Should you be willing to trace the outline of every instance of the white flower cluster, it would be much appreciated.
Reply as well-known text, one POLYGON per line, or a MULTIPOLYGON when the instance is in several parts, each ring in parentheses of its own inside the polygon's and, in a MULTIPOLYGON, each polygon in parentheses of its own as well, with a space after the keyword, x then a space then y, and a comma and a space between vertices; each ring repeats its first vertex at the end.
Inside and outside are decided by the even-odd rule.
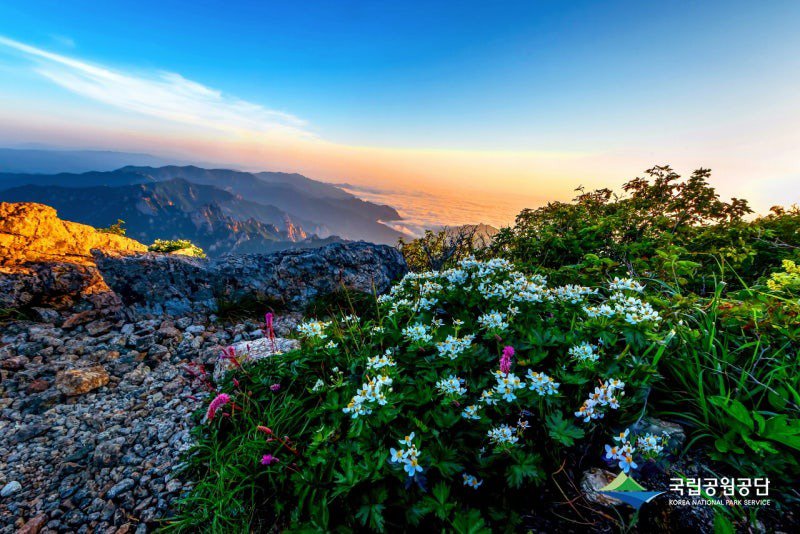
POLYGON ((478 414, 479 406, 475 405, 472 405, 465 407, 461 414, 463 418, 468 419, 475 420, 479 420, 480 416, 478 414))
POLYGON ((585 341, 579 345, 571 347, 568 352, 572 357, 582 361, 589 361, 593 362, 599 360, 599 354, 597 353, 598 347, 585 341))
POLYGON ((613 281, 609 285, 609 289, 613 291, 617 291, 630 290, 635 291, 640 293, 644 291, 645 286, 641 284, 635 280, 630 278, 626 278, 620 279, 619 277, 615 277, 613 281))
POLYGON ((444 277, 451 286, 452 288, 456 288, 460 287, 464 285, 468 278, 468 273, 464 270, 460 268, 455 268, 446 270, 442 273, 444 277))
POLYGON ((511 445, 517 442, 519 438, 518 437, 513 429, 507 425, 503 425, 489 430, 487 434, 489 437, 491 442, 497 445, 511 445))
POLYGON ((449 358, 453 360, 470 347, 474 339, 474 335, 470 334, 459 338, 452 335, 448 335, 445 341, 437 343, 437 349, 440 356, 449 358))
POLYGON ((436 387, 440 393, 450 396, 460 396, 466 393, 468 391, 463 386, 465 380, 451 374, 450 376, 437 382, 436 387))
POLYGON ((344 413, 349 413, 354 420, 363 415, 368 415, 372 413, 372 405, 377 404, 382 406, 388 403, 383 390, 389 390, 393 380, 390 377, 382 375, 371 379, 369 382, 362 384, 361 388, 348 404, 343 410, 344 413))
POLYGON ((605 458, 613 461, 617 461, 620 468, 626 473, 632 469, 636 469, 638 466, 633 457, 635 452, 640 449, 646 458, 655 458, 663 451, 664 447, 668 441, 668 436, 665 431, 661 437, 654 436, 651 432, 637 438, 635 448, 629 438, 630 431, 627 429, 613 438, 616 443, 615 445, 605 445, 605 458))
POLYGON ((583 309, 587 316, 591 318, 602 317, 609 318, 615 316, 615 309, 607 304, 604 304, 588 306, 584 306, 583 309))
POLYGON ((384 355, 380 356, 370 357, 367 361, 367 369, 372 370, 377 370, 386 367, 392 367, 396 366, 396 362, 392 359, 391 354, 391 350, 387 349, 384 355))
POLYGON ((552 300, 558 300, 575 304, 581 303, 585 301, 587 296, 597 293, 597 290, 594 290, 588 287, 576 285, 566 285, 553 288, 550 291, 549 298, 552 300))
POLYGON ((646 453, 657 455, 661 453, 667 440, 666 433, 660 438, 651 433, 648 433, 643 436, 639 436, 637 439, 637 446, 646 453))
POLYGON ((332 323, 313 320, 306 321, 298 325, 296 329, 303 337, 310 339, 325 339, 328 337, 324 330, 332 323))
POLYGON ((484 279, 480 281, 477 288, 479 293, 488 299, 501 299, 506 300, 510 299, 516 302, 542 302, 547 292, 546 283, 546 279, 539 275, 535 275, 527 277, 521 273, 514 271, 510 271, 508 279, 498 282, 491 279, 484 279))
POLYGON ((430 333, 430 328, 426 325, 416 323, 416 324, 405 327, 402 332, 404 337, 412 343, 427 343, 432 340, 432 336, 430 333))
POLYGON ((535 372, 529 369, 527 372, 527 377, 531 382, 529 385, 529 389, 537 392, 540 396, 553 395, 557 395, 560 384, 544 373, 535 372))
POLYGON ((491 311, 478 317, 477 322, 483 327, 490 331, 504 331, 509 327, 509 323, 506 320, 506 314, 495 311, 491 311))
POLYGON ((617 379, 610 379, 603 383, 600 387, 596 387, 594 391, 575 414, 576 417, 581 418, 584 422, 588 422, 593 419, 599 419, 604 417, 604 412, 597 409, 600 407, 608 407, 612 409, 619 409, 619 403, 614 393, 618 390, 624 394, 624 383, 617 379))
POLYGON ((412 478, 415 474, 423 470, 418 462, 418 458, 421 453, 413 443, 415 433, 413 432, 398 442, 407 447, 406 449, 400 449, 390 448, 390 463, 402 463, 404 471, 412 478))
POLYGON ((511 402, 517 398, 515 392, 520 389, 524 389, 525 385, 517 376, 511 373, 506 374, 499 370, 494 372, 497 383, 493 389, 492 400, 495 394, 499 396, 504 400, 508 402, 511 402))
POLYGON ((647 321, 657 322, 661 320, 659 313, 653 309, 649 303, 643 301, 637 297, 627 296, 621 293, 613 293, 609 300, 614 303, 614 310, 617 315, 624 317, 625 321, 631 324, 638 324, 647 321))
POLYGON ((343 323, 348 324, 356 325, 360 323, 360 318, 356 315, 350 314, 352 315, 344 315, 341 319, 343 323))

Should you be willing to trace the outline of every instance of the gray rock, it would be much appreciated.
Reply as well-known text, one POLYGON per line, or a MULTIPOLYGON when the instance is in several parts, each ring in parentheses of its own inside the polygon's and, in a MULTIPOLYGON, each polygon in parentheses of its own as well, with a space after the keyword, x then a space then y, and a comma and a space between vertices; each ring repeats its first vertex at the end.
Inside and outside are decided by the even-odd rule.
POLYGON ((615 479, 616 475, 606 470, 598 468, 591 468, 583 473, 580 483, 580 486, 587 500, 591 502, 605 506, 611 507, 623 504, 622 501, 604 494, 599 491, 615 479))
POLYGON ((0 491, 0 497, 8 497, 18 491, 22 488, 20 482, 16 481, 11 481, 6 484, 0 491))
POLYGON ((398 250, 389 246, 359 242, 331 244, 317 249, 288 250, 270 254, 226 256, 213 261, 182 256, 147 253, 125 254, 95 250, 93 254, 99 270, 106 282, 125 304, 139 313, 165 312, 175 315, 183 315, 189 310, 207 313, 216 311, 216 299, 220 297, 232 300, 248 295, 283 303, 291 308, 302 309, 315 298, 336 292, 343 287, 362 292, 385 292, 392 282, 406 273, 406 264, 398 250))

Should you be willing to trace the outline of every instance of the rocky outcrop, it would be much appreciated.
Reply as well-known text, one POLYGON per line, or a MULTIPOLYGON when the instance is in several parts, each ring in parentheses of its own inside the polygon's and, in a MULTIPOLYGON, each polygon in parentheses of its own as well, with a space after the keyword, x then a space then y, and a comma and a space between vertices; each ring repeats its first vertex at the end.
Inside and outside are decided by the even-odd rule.
POLYGON ((100 232, 89 226, 61 220, 54 209, 44 205, 32 203, 0 203, 0 308, 8 309, 27 308, 38 306, 57 308, 70 307, 86 296, 110 292, 94 266, 91 250, 98 249, 137 252, 147 250, 144 245, 122 236, 100 232))
POLYGON ((134 252, 146 252, 146 247, 137 241, 118 235, 100 232, 91 226, 65 221, 58 218, 56 210, 46 205, 33 203, 0 203, 0 261, 4 266, 17 265, 33 262, 54 262, 84 265, 93 265, 91 249, 105 249, 134 252))
POLYGON ((336 243, 317 249, 291 250, 270 254, 227 256, 215 261, 149 253, 141 254, 126 254, 104 251, 94 251, 95 261, 106 283, 121 299, 124 304, 140 313, 180 315, 195 311, 206 312, 215 310, 218 297, 234 301, 243 296, 252 296, 282 304, 291 309, 301 309, 314 299, 344 288, 361 292, 380 293, 388 289, 391 283, 405 273, 406 266, 401 254, 391 246, 357 243, 336 243))

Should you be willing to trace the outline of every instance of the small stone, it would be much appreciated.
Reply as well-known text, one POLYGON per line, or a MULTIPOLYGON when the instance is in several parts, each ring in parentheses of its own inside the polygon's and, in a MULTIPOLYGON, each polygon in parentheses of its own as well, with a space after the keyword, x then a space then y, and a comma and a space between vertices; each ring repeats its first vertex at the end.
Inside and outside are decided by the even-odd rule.
POLYGON ((22 487, 19 481, 11 481, 4 486, 0 492, 0 497, 4 498, 9 496, 19 491, 22 487))
POLYGON ((17 371, 23 369, 29 361, 27 357, 21 356, 12 356, 14 357, 7 358, 0 362, 0 368, 11 371, 17 371))
POLYGON ((97 314, 95 310, 86 310, 72 315, 64 321, 62 327, 66 329, 74 328, 80 325, 88 323, 92 321, 97 314))
POLYGON ((114 499, 133 488, 135 484, 133 480, 129 478, 125 478, 108 490, 106 494, 106 498, 114 499))
POLYGON ((49 308, 33 307, 32 311, 38 320, 44 323, 56 324, 60 318, 58 311, 49 308))
POLYGON ((44 514, 40 514, 30 519, 18 530, 17 534, 38 534, 45 525, 47 521, 47 516, 44 514))
POLYGON ((46 390, 50 387, 50 383, 48 381, 41 379, 34 379, 26 388, 26 392, 30 394, 31 393, 38 393, 42 392, 46 390))
POLYGON ((102 366, 98 365, 89 368, 77 369, 73 369, 59 372, 56 377, 56 385, 60 391, 69 396, 81 395, 103 386, 107 384, 109 380, 109 375, 102 366))
POLYGON ((110 322, 97 320, 90 323, 85 326, 86 330, 88 334, 94 337, 98 336, 107 332, 111 329, 112 325, 110 322))
POLYGON ((49 426, 44 424, 31 424, 20 428, 12 438, 12 443, 23 443, 28 441, 47 432, 49 430, 49 426))

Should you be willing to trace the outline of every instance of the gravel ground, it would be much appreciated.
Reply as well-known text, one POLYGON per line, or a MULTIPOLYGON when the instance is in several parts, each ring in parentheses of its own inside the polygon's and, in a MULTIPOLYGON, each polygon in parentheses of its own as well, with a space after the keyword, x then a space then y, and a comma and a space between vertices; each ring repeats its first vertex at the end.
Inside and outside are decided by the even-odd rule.
POLYGON ((180 454, 189 447, 193 412, 206 406, 207 386, 186 368, 204 365, 210 377, 222 346, 264 338, 257 324, 247 323, 223 327, 203 317, 169 320, 153 319, 130 323, 99 318, 83 323, 80 317, 65 321, 68 328, 40 323, 18 322, 0 326, 0 437, 0 532, 147 532, 157 527, 160 519, 168 517, 176 499, 189 488, 177 475, 180 454))

